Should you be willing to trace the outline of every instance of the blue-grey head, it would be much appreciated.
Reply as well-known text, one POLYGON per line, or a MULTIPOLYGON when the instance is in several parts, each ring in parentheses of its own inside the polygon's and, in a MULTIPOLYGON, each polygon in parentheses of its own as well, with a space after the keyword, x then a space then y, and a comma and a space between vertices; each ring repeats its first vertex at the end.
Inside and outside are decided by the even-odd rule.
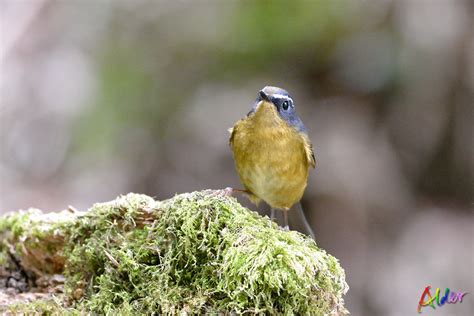
POLYGON ((286 90, 276 87, 271 86, 267 86, 260 90, 254 105, 252 109, 248 114, 248 116, 252 114, 256 111, 258 104, 262 101, 266 101, 273 104, 280 117, 299 132, 305 132, 305 128, 301 120, 298 116, 296 112, 295 105, 293 99, 286 90))

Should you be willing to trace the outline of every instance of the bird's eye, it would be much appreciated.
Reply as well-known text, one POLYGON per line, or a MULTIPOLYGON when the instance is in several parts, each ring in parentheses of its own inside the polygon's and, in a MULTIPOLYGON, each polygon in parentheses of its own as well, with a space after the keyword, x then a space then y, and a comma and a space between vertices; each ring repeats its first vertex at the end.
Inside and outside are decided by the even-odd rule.
POLYGON ((285 111, 288 110, 289 106, 289 102, 288 101, 284 101, 282 104, 282 107, 285 111))

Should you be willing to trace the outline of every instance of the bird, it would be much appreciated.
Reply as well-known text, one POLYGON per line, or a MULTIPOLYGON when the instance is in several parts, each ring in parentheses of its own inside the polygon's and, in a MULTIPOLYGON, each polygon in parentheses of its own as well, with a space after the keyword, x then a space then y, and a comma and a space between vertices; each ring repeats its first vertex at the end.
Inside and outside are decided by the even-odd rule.
POLYGON ((267 86, 259 91, 255 102, 245 118, 239 120, 229 129, 230 135, 229 142, 233 155, 236 170, 240 180, 245 189, 242 190, 253 203, 257 205, 262 200, 271 207, 271 220, 274 221, 276 210, 283 210, 284 229, 288 230, 288 211, 296 204, 295 216, 297 220, 304 223, 298 225, 314 238, 314 235, 304 216, 300 202, 306 188, 310 168, 315 168, 316 164, 313 147, 303 123, 296 112, 294 100, 286 90, 272 86, 267 86))

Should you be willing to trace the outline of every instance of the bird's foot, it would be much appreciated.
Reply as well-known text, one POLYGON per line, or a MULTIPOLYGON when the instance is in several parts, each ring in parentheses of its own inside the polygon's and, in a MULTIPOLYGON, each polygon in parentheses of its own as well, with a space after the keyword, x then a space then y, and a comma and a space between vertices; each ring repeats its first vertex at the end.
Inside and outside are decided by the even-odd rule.
POLYGON ((208 190, 210 195, 214 196, 218 196, 222 197, 227 196, 232 196, 235 194, 233 193, 247 194, 251 194, 248 190, 242 189, 236 189, 231 187, 227 187, 224 189, 212 190, 208 190))
POLYGON ((235 190, 234 189, 230 187, 226 187, 225 189, 219 191, 223 192, 221 194, 224 196, 232 196, 235 190))
POLYGON ((226 187, 225 189, 211 190, 209 190, 211 193, 219 196, 232 196, 235 194, 233 193, 247 194, 251 194, 248 190, 242 189, 237 189, 230 187, 226 187))
POLYGON ((228 197, 233 195, 234 189, 230 187, 226 187, 225 189, 210 190, 206 190, 208 194, 214 197, 228 197))

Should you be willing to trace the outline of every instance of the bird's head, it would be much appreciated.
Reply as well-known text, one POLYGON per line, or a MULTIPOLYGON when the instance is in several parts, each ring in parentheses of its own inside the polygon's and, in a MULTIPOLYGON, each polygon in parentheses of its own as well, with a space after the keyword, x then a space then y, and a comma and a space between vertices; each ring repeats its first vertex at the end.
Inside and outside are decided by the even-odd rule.
POLYGON ((292 98, 286 90, 276 87, 271 86, 267 86, 259 91, 254 108, 257 110, 260 106, 271 105, 278 113, 282 114, 289 113, 294 111, 294 104, 292 98))
POLYGON ((286 90, 276 87, 271 86, 267 86, 258 92, 257 98, 254 105, 252 109, 248 115, 253 115, 254 113, 266 111, 276 112, 281 119, 285 121, 291 126, 295 128, 299 131, 304 131, 305 129, 303 124, 300 119, 296 113, 295 106, 293 99, 286 90))

